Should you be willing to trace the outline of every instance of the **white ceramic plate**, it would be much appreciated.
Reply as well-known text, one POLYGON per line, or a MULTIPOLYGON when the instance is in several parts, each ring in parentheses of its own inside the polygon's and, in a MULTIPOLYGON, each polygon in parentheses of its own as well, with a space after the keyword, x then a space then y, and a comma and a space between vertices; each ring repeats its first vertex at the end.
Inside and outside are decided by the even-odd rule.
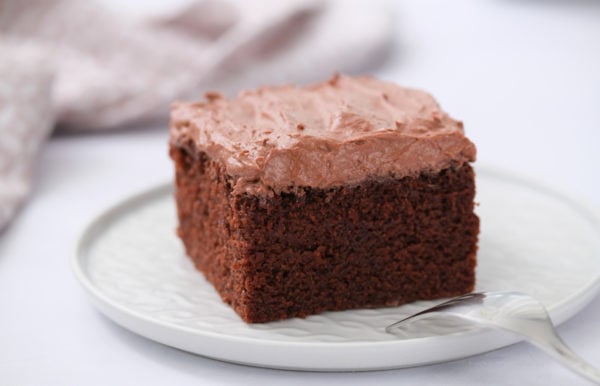
MULTIPOLYGON (((403 340, 384 332, 384 327, 410 314, 440 302, 418 302, 395 308, 331 312, 300 319, 253 325, 245 324, 220 298, 186 257, 179 239, 175 236, 176 220, 170 185, 165 185, 130 198, 104 213, 91 224, 82 236, 73 263, 75 274, 99 310, 117 323, 141 335, 164 344, 209 357, 237 363, 274 368, 323 371, 384 369, 413 366, 461 358, 515 343, 519 338, 496 331, 488 330, 403 340)), ((592 299, 600 287, 600 224, 590 210, 566 197, 544 187, 500 172, 480 169, 477 178, 479 208, 482 227, 476 290, 518 290, 531 294, 547 306, 555 323, 561 323, 576 313, 592 299)))

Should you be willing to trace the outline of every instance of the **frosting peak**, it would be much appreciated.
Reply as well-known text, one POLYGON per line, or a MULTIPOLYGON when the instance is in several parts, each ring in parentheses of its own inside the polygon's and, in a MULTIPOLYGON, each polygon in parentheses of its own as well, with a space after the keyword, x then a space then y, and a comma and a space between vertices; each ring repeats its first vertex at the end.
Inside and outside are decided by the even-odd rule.
POLYGON ((171 118, 171 143, 175 146, 192 142, 198 150, 206 152, 210 157, 221 161, 234 180, 234 191, 241 192, 262 189, 285 190, 291 186, 307 186, 323 188, 348 183, 355 183, 369 177, 404 176, 417 174, 423 171, 433 171, 475 160, 476 148, 463 134, 462 123, 454 120, 442 111, 431 95, 419 90, 405 88, 369 77, 350 77, 338 75, 325 82, 301 88, 289 86, 265 88, 240 93, 237 98, 229 100, 215 93, 208 94, 206 103, 178 103, 173 106, 171 118))

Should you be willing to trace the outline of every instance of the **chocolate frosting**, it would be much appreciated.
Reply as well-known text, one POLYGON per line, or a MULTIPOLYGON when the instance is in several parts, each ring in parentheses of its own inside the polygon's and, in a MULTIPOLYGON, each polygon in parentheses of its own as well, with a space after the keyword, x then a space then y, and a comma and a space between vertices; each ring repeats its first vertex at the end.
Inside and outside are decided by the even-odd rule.
POLYGON ((229 100, 215 93, 208 93, 206 103, 177 103, 173 105, 171 117, 171 145, 186 146, 191 143, 199 150, 223 163, 227 173, 233 177, 234 192, 285 191, 292 187, 303 186, 325 188, 350 183, 357 183, 367 178, 395 177, 399 178, 424 172, 434 172, 475 160, 476 148, 464 135, 462 123, 449 117, 429 94, 419 90, 405 88, 369 77, 349 77, 336 75, 329 81, 302 88, 289 86, 264 88, 240 93, 237 98, 229 100))

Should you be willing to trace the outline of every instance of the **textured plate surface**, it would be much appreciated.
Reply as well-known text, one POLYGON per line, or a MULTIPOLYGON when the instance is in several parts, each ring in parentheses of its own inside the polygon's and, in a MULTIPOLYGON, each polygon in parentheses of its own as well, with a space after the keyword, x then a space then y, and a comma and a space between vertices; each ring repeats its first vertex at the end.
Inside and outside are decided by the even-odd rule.
MULTIPOLYGON (((233 362, 266 367, 324 371, 345 370, 370 370, 414 366, 459 358, 484 352, 516 342, 516 337, 489 330, 405 340, 384 333, 384 327, 408 315, 440 302, 416 302, 402 307, 325 313, 306 318, 248 326, 224 303, 186 257, 179 239, 175 236, 176 220, 170 185, 165 185, 133 197, 106 212, 93 222, 84 233, 73 261, 75 274, 98 308, 117 323, 143 336, 171 346, 206 356, 233 362)), ((478 168, 477 187, 478 212, 482 223, 477 280, 477 291, 514 290, 526 292, 542 301, 548 308, 555 323, 560 323, 576 313, 591 300, 598 290, 600 282, 600 225, 593 213, 570 199, 542 186, 496 171, 478 168)))

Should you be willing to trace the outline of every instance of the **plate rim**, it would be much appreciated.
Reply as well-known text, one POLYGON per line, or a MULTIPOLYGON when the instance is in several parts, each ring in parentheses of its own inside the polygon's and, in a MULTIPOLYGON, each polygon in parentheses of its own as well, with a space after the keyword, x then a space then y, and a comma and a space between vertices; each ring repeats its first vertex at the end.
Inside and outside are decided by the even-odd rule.
MULTIPOLYGON (((352 349, 376 348, 381 349, 397 349, 413 345, 439 345, 440 339, 450 342, 454 340, 460 341, 482 335, 490 336, 497 331, 485 329, 479 331, 461 332, 447 335, 416 338, 407 340, 371 341, 297 341, 269 340, 253 337, 228 335, 219 332, 200 330, 147 316, 112 299, 94 284, 88 274, 85 262, 86 255, 85 251, 99 233, 112 221, 132 207, 140 206, 173 192, 173 182, 165 182, 142 190, 120 199, 96 213, 83 229, 78 238, 70 262, 72 272, 95 306, 101 313, 119 325, 137 334, 172 347, 182 348, 163 341, 148 333, 141 333, 122 320, 115 320, 125 317, 145 324, 151 328, 157 328, 163 331, 190 334, 197 338, 217 339, 228 343, 243 344, 268 348, 316 349, 323 348, 333 351, 352 349), (118 319, 111 314, 115 310, 120 314, 118 319)), ((553 197, 566 204, 589 222, 595 229, 600 238, 600 211, 585 201, 568 192, 520 173, 511 171, 493 166, 476 164, 475 172, 526 186, 553 197)), ((377 370, 417 366, 453 360, 481 354, 519 342, 523 338, 506 335, 502 339, 497 333, 495 338, 489 339, 488 347, 467 355, 459 355, 453 358, 428 362, 422 362, 355 369, 335 367, 331 369, 272 365, 253 361, 238 361, 185 349, 199 355, 247 365, 272 368, 317 371, 336 371, 377 370)), ((566 298, 548 307, 548 311, 555 324, 559 325, 578 313, 597 296, 600 289, 600 270, 595 276, 566 298)))

